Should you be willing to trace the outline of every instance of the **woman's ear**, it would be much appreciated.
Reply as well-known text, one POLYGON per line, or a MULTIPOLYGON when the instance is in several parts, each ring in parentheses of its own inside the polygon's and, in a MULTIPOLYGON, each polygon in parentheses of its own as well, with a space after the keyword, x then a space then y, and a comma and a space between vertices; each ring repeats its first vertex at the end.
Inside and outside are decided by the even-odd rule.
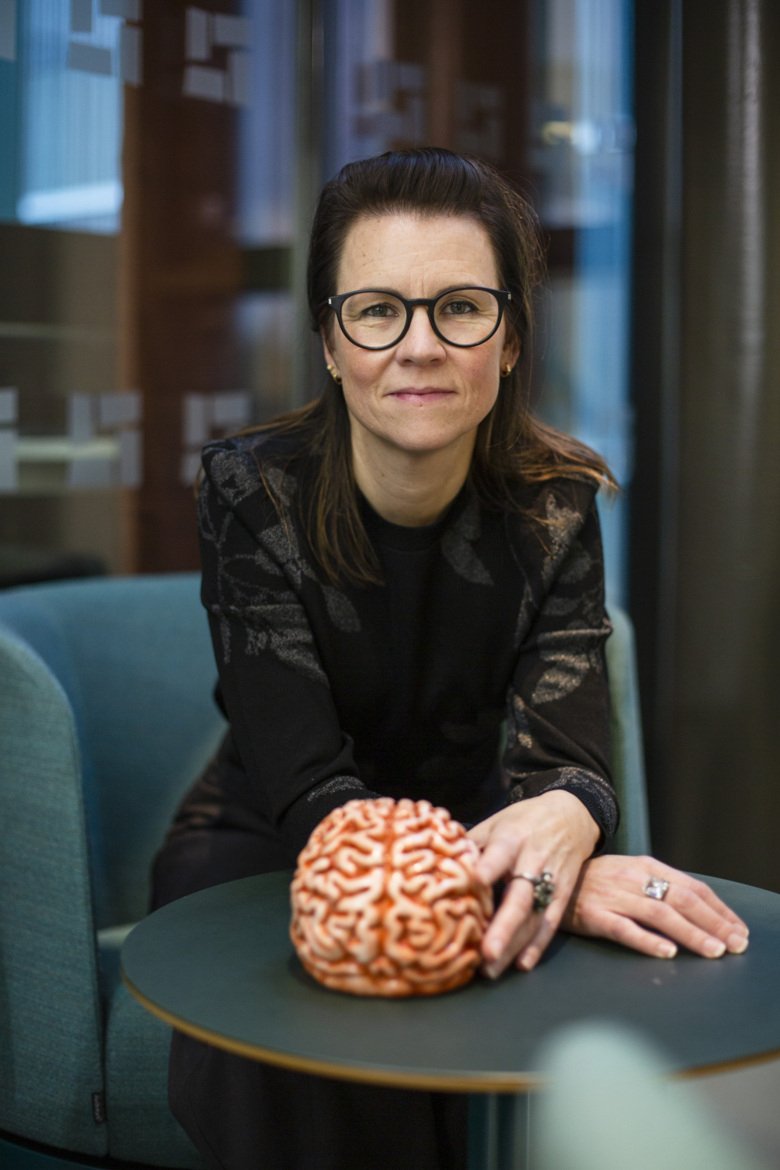
POLYGON ((320 333, 321 341, 323 350, 323 354, 326 366, 335 368, 336 360, 330 345, 326 328, 321 328, 320 333))
POLYGON ((335 362, 329 346, 326 331, 323 327, 320 331, 320 336, 323 350, 323 354, 326 365, 331 365, 335 362))
POLYGON ((328 372, 335 382, 340 383, 341 377, 333 354, 328 343, 325 329, 323 328, 320 332, 321 341, 322 345, 325 364, 328 372))
POLYGON ((508 330, 502 349, 501 365, 503 369, 507 366, 514 368, 521 354, 521 346, 514 330, 508 330))

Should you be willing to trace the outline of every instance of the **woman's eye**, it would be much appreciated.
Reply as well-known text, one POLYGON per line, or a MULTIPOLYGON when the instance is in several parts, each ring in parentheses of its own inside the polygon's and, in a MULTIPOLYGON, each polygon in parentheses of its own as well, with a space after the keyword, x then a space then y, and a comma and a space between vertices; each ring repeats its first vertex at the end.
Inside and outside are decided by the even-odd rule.
POLYGON ((388 302, 379 302, 364 307, 361 311, 361 316, 365 317, 382 318, 391 317, 397 315, 397 308, 388 302))
POLYGON ((479 311, 474 303, 463 299, 447 302, 443 307, 443 311, 450 315, 459 316, 467 315, 479 311))

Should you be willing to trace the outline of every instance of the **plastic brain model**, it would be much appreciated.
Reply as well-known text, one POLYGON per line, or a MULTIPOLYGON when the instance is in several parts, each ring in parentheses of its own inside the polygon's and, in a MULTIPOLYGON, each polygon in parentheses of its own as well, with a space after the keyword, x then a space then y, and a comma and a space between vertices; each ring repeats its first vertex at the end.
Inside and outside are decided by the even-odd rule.
POLYGON ((448 812, 427 802, 381 798, 354 800, 334 810, 316 827, 299 857, 291 889, 292 905, 291 937, 302 964, 313 977, 330 988, 355 994, 393 997, 436 994, 456 988, 470 980, 479 964, 481 939, 492 912, 492 892, 474 876, 478 849, 448 812))

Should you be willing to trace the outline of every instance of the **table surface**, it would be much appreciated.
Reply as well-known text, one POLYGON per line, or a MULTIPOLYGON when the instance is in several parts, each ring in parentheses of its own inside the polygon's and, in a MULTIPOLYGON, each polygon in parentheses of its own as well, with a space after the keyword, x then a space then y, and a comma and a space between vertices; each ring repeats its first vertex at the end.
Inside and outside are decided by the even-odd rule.
POLYGON ((640 1029, 666 1051, 671 1072, 706 1072, 767 1058, 780 1052, 780 894, 721 880, 705 879, 751 926, 751 945, 744 955, 708 961, 683 952, 672 960, 649 959, 608 943, 559 934, 540 965, 530 975, 512 971, 494 983, 479 977, 466 987, 443 996, 394 1000, 353 996, 324 989, 303 970, 288 939, 290 872, 241 879, 197 893, 158 910, 132 930, 121 953, 124 978, 132 993, 151 1011, 175 1027, 221 1047, 274 1064, 345 1079, 409 1087, 475 1092, 515 1092, 533 1089, 538 1083, 536 1059, 541 1045, 557 1028, 587 1019, 600 1019, 640 1029))

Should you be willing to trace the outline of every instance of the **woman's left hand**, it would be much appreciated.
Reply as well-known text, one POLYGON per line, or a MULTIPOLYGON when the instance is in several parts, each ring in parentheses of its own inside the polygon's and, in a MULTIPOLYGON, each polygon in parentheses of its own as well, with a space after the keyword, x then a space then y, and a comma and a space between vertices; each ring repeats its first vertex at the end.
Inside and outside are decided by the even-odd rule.
POLYGON ((727 953, 742 954, 748 945, 748 928, 741 918, 722 901, 706 883, 650 857, 605 854, 588 861, 583 867, 562 923, 564 929, 586 936, 605 938, 651 956, 673 958, 680 944, 703 957, 718 958, 727 953), (647 885, 657 888, 656 896, 648 896, 647 885))
POLYGON ((483 971, 489 978, 496 978, 513 962, 522 970, 529 971, 535 966, 558 928, 585 860, 591 856, 599 837, 599 829, 582 802, 569 792, 554 790, 513 804, 474 826, 468 833, 482 851, 477 866, 477 876, 490 887, 502 879, 506 886, 501 903, 482 940, 483 971), (534 885, 520 875, 540 875, 548 870, 554 883, 554 894, 547 908, 534 910, 534 885))

